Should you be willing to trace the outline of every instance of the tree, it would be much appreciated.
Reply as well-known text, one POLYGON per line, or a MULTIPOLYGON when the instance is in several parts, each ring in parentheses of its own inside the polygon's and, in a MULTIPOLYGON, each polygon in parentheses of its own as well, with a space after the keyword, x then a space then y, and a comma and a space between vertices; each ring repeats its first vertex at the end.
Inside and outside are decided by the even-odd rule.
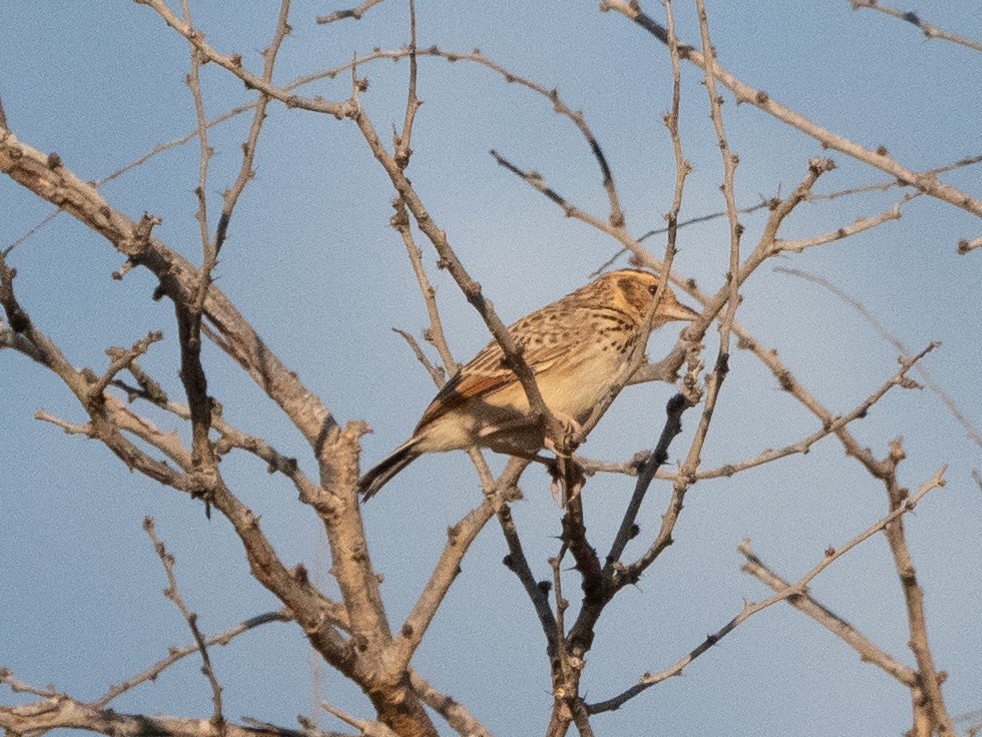
POLYGON ((948 734, 977 728, 952 716, 978 707, 973 598, 979 478, 977 266, 977 168, 978 112, 964 102, 980 82, 969 18, 951 18, 960 36, 906 13, 931 42, 915 46, 904 24, 827 8, 800 31, 783 5, 753 22, 720 9, 606 1, 600 9, 370 2, 311 21, 320 9, 283 2, 254 14, 149 0, 63 17, 20 3, 4 40, 19 84, 4 86, 0 146, 6 216, 0 280, 6 409, 3 509, 10 660, 0 678, 13 694, 0 713, 9 735, 72 728, 111 734, 296 734, 287 720, 305 707, 303 641, 314 651, 315 716, 300 720, 303 734, 335 734, 339 721, 318 725, 319 706, 361 735, 641 732, 656 722, 672 731, 783 731, 819 717, 824 729, 948 734), (582 284, 607 261, 666 274, 702 317, 683 332, 661 329, 609 412, 600 406, 577 442, 535 397, 535 381, 504 325, 582 284), (367 506, 357 500, 358 474, 403 439, 432 391, 491 334, 523 383, 559 457, 554 470, 471 451, 421 460, 367 506), (25 29, 46 16, 61 29, 43 50, 25 29), (136 518, 142 516, 159 562, 138 547, 136 518), (731 556, 737 544, 742 568, 767 588, 739 580, 731 556), (182 621, 193 643, 165 653, 182 621), (208 688, 179 668, 197 657, 208 688), (173 700, 142 685, 158 677, 174 689, 173 700), (181 618, 151 593, 162 581, 181 618), (51 425, 97 442, 83 445, 50 432, 51 425), (684 671, 700 683, 670 685, 684 671), (34 424, 24 402, 43 405, 34 424), (817 37, 834 20, 836 39, 817 37))

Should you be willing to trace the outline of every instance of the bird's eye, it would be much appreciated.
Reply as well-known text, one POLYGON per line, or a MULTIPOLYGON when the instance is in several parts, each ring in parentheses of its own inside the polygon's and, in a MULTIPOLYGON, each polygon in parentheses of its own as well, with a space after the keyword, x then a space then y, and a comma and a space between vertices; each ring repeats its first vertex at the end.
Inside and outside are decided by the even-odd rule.
POLYGON ((649 286, 648 289, 649 293, 653 295, 657 292, 658 285, 657 283, 649 286))

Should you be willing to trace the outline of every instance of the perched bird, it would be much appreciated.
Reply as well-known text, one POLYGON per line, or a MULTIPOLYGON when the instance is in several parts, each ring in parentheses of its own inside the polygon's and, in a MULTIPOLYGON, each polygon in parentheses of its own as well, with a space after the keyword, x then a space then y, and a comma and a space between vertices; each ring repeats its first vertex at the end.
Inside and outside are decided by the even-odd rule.
MULTIPOLYGON (((508 328, 515 341, 524 348, 523 357, 535 374, 537 385, 548 408, 563 422, 579 424, 586 420, 597 403, 607 394, 638 343, 643 351, 650 332, 673 320, 694 320, 698 313, 678 302, 673 292, 666 288, 653 318, 650 313, 659 281, 654 274, 636 270, 620 270, 609 273, 553 303, 518 320, 508 328)), ((531 415, 525 391, 507 363, 500 345, 493 341, 443 386, 422 416, 412 436, 359 480, 359 490, 367 499, 421 454, 484 446, 500 453, 529 457, 545 446, 543 423, 531 415)))

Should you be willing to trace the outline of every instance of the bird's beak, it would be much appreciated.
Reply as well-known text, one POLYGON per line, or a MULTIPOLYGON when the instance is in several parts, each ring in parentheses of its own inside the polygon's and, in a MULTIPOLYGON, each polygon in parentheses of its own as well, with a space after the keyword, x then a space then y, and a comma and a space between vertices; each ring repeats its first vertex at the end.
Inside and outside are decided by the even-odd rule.
POLYGON ((659 313, 664 317, 670 320, 695 321, 701 314, 681 303, 675 302, 671 304, 659 306, 659 313))

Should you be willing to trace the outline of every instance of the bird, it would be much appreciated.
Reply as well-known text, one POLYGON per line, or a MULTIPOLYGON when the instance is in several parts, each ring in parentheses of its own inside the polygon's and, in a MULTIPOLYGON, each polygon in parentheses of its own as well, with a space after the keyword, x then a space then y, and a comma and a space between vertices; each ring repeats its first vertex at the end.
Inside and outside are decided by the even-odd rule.
MULTIPOLYGON (((651 312, 660 279, 654 274, 636 269, 623 269, 607 273, 561 299, 518 320, 508 328, 533 374, 545 404, 560 421, 573 428, 587 419, 594 408, 613 387, 638 345, 644 351, 650 333, 671 321, 693 321, 700 314, 681 303, 666 285, 653 316, 651 312)), ((542 422, 529 409, 526 393, 509 365, 499 344, 493 340, 446 382, 424 412, 411 437, 359 479, 358 490, 367 501, 404 468, 425 453, 484 447, 509 455, 531 457, 548 444, 542 422)))

